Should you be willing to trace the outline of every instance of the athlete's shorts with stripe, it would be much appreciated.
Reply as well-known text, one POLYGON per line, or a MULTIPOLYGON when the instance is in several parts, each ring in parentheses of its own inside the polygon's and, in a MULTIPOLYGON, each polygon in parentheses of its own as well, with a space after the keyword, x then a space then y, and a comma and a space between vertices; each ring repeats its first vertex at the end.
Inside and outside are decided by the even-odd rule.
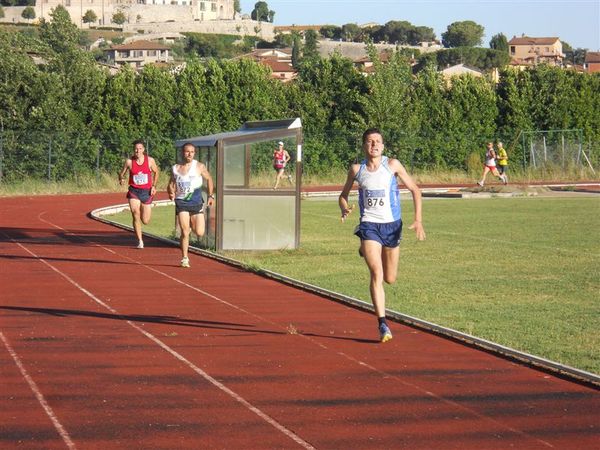
POLYGON ((403 224, 401 219, 397 221, 386 223, 362 222, 357 226, 354 234, 362 240, 373 240, 378 242, 383 246, 393 248, 397 247, 402 236, 402 230, 403 224))
POLYGON ((194 204, 190 204, 186 202, 175 199, 176 215, 177 215, 181 212, 188 212, 192 216, 198 214, 203 213, 203 203, 194 204))
POLYGON ((129 186, 127 197, 129 199, 138 199, 141 203, 146 204, 152 204, 153 197, 151 194, 151 189, 142 189, 131 186, 129 186))

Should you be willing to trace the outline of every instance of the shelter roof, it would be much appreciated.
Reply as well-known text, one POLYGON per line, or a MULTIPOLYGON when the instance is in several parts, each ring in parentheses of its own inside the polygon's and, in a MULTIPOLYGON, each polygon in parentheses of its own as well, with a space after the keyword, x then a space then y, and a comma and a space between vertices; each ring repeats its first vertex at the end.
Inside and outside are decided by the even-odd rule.
POLYGON ((285 119, 264 121, 246 122, 237 131, 225 132, 203 136, 199 136, 178 140, 175 143, 176 147, 180 147, 186 143, 191 143, 198 147, 211 147, 216 146, 218 141, 238 138, 243 137, 250 137, 270 131, 301 128, 301 122, 300 118, 291 118, 285 119))

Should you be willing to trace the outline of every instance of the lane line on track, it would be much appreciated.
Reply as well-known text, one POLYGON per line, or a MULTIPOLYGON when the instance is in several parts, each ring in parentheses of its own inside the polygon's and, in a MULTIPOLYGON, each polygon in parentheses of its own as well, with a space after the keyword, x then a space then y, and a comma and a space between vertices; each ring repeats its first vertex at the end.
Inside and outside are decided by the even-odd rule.
MULTIPOLYGON (((207 373, 156 337, 126 318, 116 310, 101 300, 66 274, 30 250, 20 243, 7 236, 10 240, 38 260, 43 263, 70 283, 92 300, 113 314, 124 320, 127 324, 158 345, 167 352, 183 363, 211 384, 219 389, 238 402, 286 436, 307 450, 316 450, 313 446, 307 442, 264 412, 246 400, 241 396, 207 373)), ((59 431, 67 443, 70 448, 75 448, 67 433, 57 420, 50 408, 50 416, 59 431)), ((46 410, 47 404, 33 381, 26 373, 22 371, 35 393, 41 397, 38 398, 46 410)), ((24 368, 20 362, 17 362, 20 368, 24 368)))
MULTIPOLYGON (((480 419, 488 421, 502 427, 511 432, 521 436, 538 442, 550 448, 555 448, 552 444, 548 442, 531 435, 524 431, 512 427, 503 422, 499 421, 454 401, 441 396, 419 386, 402 379, 396 375, 383 371, 346 353, 340 351, 334 350, 310 337, 303 334, 297 334, 302 338, 306 339, 319 347, 337 354, 346 359, 385 377, 394 379, 404 385, 446 404, 466 412, 480 419)), ((261 321, 272 325, 283 330, 286 329, 277 323, 242 308, 194 286, 189 284, 155 268, 149 266, 128 256, 120 254, 100 244, 95 243, 87 239, 61 227, 41 217, 41 212, 38 218, 45 223, 94 246, 98 247, 165 277, 188 288, 261 321)), ((130 324, 136 328, 138 328, 134 323, 130 324)), ((104 306, 110 310, 111 306, 104 306)), ((140 331, 145 332, 145 330, 140 329, 140 331)))
POLYGON ((58 419, 53 410, 48 403, 35 382, 30 376, 20 358, 14 350, 2 332, 0 330, 0 338, 3 342, 8 352, 13 359, 16 365, 38 401, 50 419, 58 433, 69 449, 76 449, 76 447, 70 436, 58 419))

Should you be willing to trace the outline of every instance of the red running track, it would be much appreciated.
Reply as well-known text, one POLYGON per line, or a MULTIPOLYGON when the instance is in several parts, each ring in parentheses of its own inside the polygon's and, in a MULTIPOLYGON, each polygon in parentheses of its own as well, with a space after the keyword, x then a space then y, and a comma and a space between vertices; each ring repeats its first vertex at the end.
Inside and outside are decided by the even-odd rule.
POLYGON ((362 449, 507 449, 599 449, 600 393, 592 388, 572 383, 401 324, 390 324, 396 338, 385 345, 378 344, 374 318, 369 314, 199 256, 191 255, 192 270, 178 268, 179 250, 149 239, 144 250, 135 250, 133 234, 89 219, 85 214, 94 208, 124 202, 122 195, 55 196, 0 199, 0 380, 0 448, 150 448, 271 449, 275 448, 362 449))

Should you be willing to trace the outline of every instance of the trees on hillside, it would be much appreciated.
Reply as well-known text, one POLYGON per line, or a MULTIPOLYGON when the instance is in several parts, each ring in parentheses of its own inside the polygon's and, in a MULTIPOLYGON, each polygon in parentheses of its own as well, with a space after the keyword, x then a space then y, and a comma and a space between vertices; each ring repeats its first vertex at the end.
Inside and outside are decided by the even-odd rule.
POLYGON ((447 31, 442 34, 442 42, 445 47, 470 47, 477 46, 481 44, 485 28, 472 21, 458 21, 447 26, 447 31))
POLYGON ((127 21, 127 16, 123 13, 125 12, 118 10, 120 11, 115 12, 112 17, 111 19, 112 23, 114 23, 118 25, 122 25, 123 24, 127 21))
POLYGON ((273 22, 275 12, 269 9, 268 4, 264 1, 260 1, 255 4, 254 8, 251 13, 251 17, 253 20, 267 22, 273 22))
POLYGON ((35 19, 36 15, 34 8, 30 6, 28 6, 22 11, 21 16, 21 17, 27 20, 30 20, 35 19))
MULTIPOLYGON (((138 73, 126 66, 113 76, 95 65, 88 53, 81 50, 67 15, 59 9, 53 22, 42 22, 39 40, 17 33, 0 31, 0 105, 0 116, 5 131, 3 135, 4 165, 15 178, 27 174, 38 175, 51 147, 52 177, 70 177, 76 169, 85 174, 99 161, 101 169, 116 170, 134 138, 145 139, 151 152, 164 167, 173 162, 173 139, 237 129, 245 121, 298 116, 303 120, 305 170, 309 173, 344 167, 360 153, 359 136, 364 127, 375 125, 383 128, 390 154, 417 168, 437 167, 464 168, 468 154, 480 149, 482 143, 495 137, 513 143, 521 130, 575 128, 583 130, 585 150, 591 149, 593 164, 600 158, 600 77, 543 65, 526 71, 504 70, 498 85, 486 78, 460 77, 447 84, 436 70, 437 60, 427 61, 422 71, 413 74, 406 55, 396 51, 384 65, 372 47, 370 53, 376 67, 373 75, 366 77, 355 68, 351 60, 338 55, 300 64, 297 80, 284 84, 272 79, 266 67, 247 59, 224 61, 191 57, 185 68, 176 73, 149 66, 138 73), (48 63, 37 67, 26 53, 32 49, 44 56, 48 63)), ((438 55, 475 55, 506 54, 498 50, 461 47, 442 51, 438 55)))
POLYGON ((508 40, 506 36, 502 33, 501 33, 494 35, 491 39, 488 46, 492 49, 493 49, 505 52, 509 52, 508 44, 508 40))
POLYGON ((97 15, 96 14, 93 10, 87 10, 83 16, 82 18, 84 23, 88 24, 93 23, 95 23, 98 19, 97 15))

